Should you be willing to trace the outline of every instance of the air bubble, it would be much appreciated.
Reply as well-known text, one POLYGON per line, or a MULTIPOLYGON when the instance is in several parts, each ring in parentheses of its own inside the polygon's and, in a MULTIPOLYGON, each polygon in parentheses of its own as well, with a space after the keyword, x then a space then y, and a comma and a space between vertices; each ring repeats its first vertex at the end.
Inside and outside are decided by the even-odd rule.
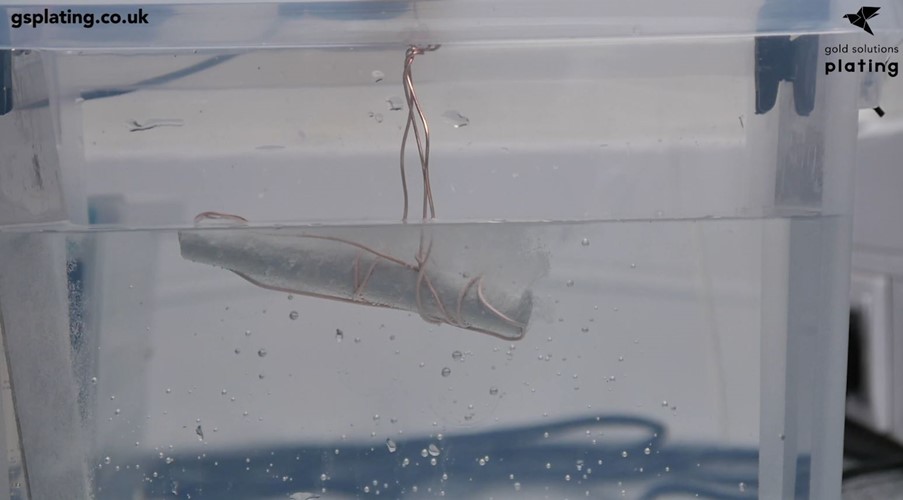
POLYGON ((289 319, 292 320, 296 320, 299 318, 299 314, 298 312, 293 310, 289 314, 289 319))
POLYGON ((267 351, 264 349, 262 348, 258 350, 258 356, 262 358, 266 356, 267 355, 267 351))
POLYGON ((403 98, 396 96, 386 99, 387 106, 390 111, 395 111, 402 110, 404 102, 403 98))
POLYGON ((589 246, 590 244, 590 242, 588 238, 583 238, 581 242, 581 245, 584 246, 589 246))
POLYGON ((441 375, 442 377, 446 377, 450 376, 451 372, 451 369, 448 367, 444 367, 441 371, 441 375))
POLYGON ((446 119, 447 122, 451 123, 454 128, 460 128, 464 127, 468 125, 470 121, 467 117, 458 112, 453 110, 445 111, 442 116, 446 119))

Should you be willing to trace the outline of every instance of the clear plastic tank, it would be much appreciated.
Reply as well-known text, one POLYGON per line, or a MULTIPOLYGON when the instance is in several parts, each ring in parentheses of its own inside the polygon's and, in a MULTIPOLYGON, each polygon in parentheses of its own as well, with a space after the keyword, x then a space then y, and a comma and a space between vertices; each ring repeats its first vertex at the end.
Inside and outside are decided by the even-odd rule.
MULTIPOLYGON (((869 36, 841 16, 859 7, 821 2, 588 2, 377 1, 68 7, 79 13, 145 12, 148 25, 0 27, 0 325, 4 350, 2 411, 11 499, 293 498, 840 498, 851 185, 863 74, 827 70, 832 46, 898 43, 900 11, 886 5, 869 36), (406 49, 438 44, 408 66, 430 133, 429 171, 436 219, 422 221, 422 159, 411 135, 405 153, 410 210, 406 222, 399 161, 409 106, 403 79, 406 49), (210 221, 209 211, 237 216, 210 221)), ((7 18, 43 7, 0 7, 7 18)))

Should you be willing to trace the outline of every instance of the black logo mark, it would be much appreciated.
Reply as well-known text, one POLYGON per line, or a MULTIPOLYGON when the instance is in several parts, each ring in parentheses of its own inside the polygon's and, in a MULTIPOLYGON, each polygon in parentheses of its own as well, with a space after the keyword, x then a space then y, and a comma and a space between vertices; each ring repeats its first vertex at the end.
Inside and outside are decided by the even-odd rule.
POLYGON ((871 7, 865 6, 860 8, 856 14, 847 14, 842 17, 848 19, 851 24, 861 28, 869 34, 874 35, 868 23, 868 20, 878 15, 878 11, 881 7, 871 7))

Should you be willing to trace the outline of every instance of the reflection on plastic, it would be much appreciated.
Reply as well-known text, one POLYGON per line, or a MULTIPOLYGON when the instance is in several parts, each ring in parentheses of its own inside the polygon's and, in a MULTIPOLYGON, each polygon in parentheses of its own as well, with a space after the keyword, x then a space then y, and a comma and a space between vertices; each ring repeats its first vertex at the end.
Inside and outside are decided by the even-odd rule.
MULTIPOLYGON (((758 451, 752 448, 727 448, 698 444, 668 445, 665 426, 658 422, 626 414, 578 418, 540 425, 445 436, 439 441, 428 436, 393 440, 395 451, 375 443, 350 443, 300 444, 272 449, 235 450, 140 460, 141 469, 113 471, 109 466, 98 471, 98 483, 110 494, 126 497, 136 494, 129 486, 142 483, 146 498, 266 498, 285 497, 300 491, 315 492, 320 498, 419 497, 427 492, 452 498, 470 498, 489 493, 532 498, 537 492, 603 498, 609 495, 647 500, 686 494, 697 498, 754 499, 758 494, 758 451), (585 438, 587 433, 604 437, 592 440, 585 438), (143 475, 147 481, 135 481, 134 474, 143 475)), ((807 496, 809 457, 799 456, 797 496, 807 496)))

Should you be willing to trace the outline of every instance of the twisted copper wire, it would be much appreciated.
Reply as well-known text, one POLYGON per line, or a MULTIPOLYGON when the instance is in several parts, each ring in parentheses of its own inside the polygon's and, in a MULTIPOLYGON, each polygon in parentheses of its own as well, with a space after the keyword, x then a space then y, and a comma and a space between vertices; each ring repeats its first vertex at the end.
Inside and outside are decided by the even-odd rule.
MULTIPOLYGON (((232 270, 238 276, 259 287, 282 292, 380 307, 390 307, 364 299, 364 291, 378 263, 382 260, 399 265, 417 272, 415 287, 416 303, 422 319, 430 323, 445 323, 458 327, 482 333, 505 340, 514 341, 523 339, 527 326, 507 316, 489 302, 484 293, 482 275, 471 278, 458 294, 453 315, 445 305, 427 272, 427 264, 432 251, 432 238, 427 238, 421 226, 420 242, 414 265, 356 242, 335 237, 302 234, 300 237, 329 240, 354 246, 361 250, 352 264, 353 290, 350 298, 313 293, 265 284, 243 273, 232 270), (468 325, 462 316, 463 301, 474 286, 481 304, 498 318, 520 330, 517 336, 509 337, 487 330, 468 325), (437 316, 426 315, 423 302, 424 288, 428 291, 441 315, 437 316), (371 264, 363 277, 360 276, 360 259, 365 253, 377 258, 371 264)), ((423 195, 422 218, 423 222, 434 219, 436 214, 431 187, 429 167, 430 145, 429 125, 415 91, 412 73, 412 66, 416 56, 439 49, 439 45, 428 45, 423 47, 411 46, 407 49, 402 78, 408 113, 400 150, 400 169, 404 202, 402 221, 407 222, 409 200, 405 168, 406 145, 412 130, 418 151, 423 181, 423 195)), ((195 217, 195 223, 208 219, 230 220, 245 225, 248 220, 240 216, 215 212, 204 212, 195 217)))
POLYGON ((428 123, 415 92, 412 71, 414 58, 418 55, 437 50, 440 45, 429 45, 424 47, 412 46, 407 49, 402 77, 405 96, 408 109, 408 116, 403 134, 400 152, 400 168, 404 201, 402 221, 407 221, 409 203, 405 167, 405 159, 406 147, 410 133, 412 129, 418 151, 423 179, 423 202, 422 219, 427 220, 428 213, 430 219, 435 218, 436 214, 432 195, 429 171, 430 135, 428 123))

